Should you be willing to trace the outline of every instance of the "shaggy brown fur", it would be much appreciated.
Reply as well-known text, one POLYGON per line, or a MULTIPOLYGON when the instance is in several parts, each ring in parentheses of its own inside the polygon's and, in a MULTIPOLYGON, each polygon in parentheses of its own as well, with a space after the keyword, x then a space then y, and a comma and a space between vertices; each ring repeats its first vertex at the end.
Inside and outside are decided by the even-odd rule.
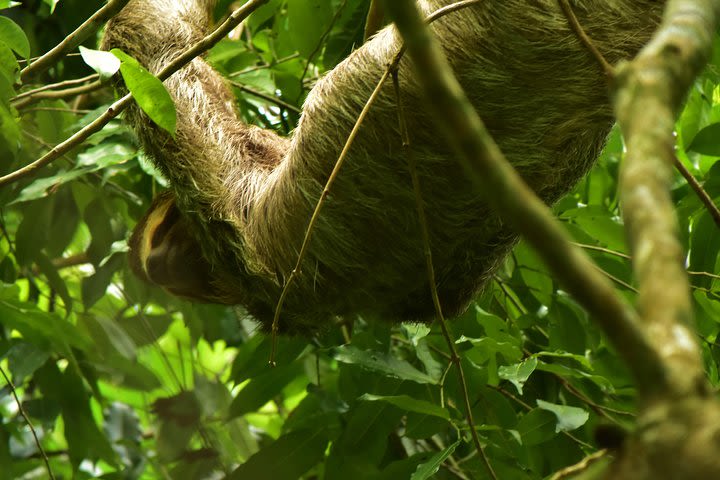
MULTIPOLYGON (((199 58, 165 83, 176 101, 179 121, 176 141, 155 126, 135 107, 127 115, 144 147, 171 182, 174 196, 163 197, 138 227, 131 242, 131 261, 144 276, 176 293, 205 300, 243 305, 268 328, 284 281, 292 270, 313 208, 355 120, 400 43, 396 30, 387 27, 321 80, 309 94, 298 128, 289 140, 239 121, 232 96, 221 77, 199 58)), ((546 202, 551 203, 568 191, 589 169, 602 149, 613 119, 602 71, 571 31, 555 0, 488 0, 444 17, 432 24, 465 90, 508 159, 546 202)), ((325 206, 299 277, 287 297, 280 326, 285 331, 309 331, 326 325, 332 316, 356 313, 393 320, 425 320, 433 315, 411 182, 402 151, 393 88, 388 84, 365 122, 325 206)), ((438 135, 425 108, 411 63, 405 59, 401 65, 401 88, 424 195, 440 298, 448 316, 462 311, 495 270, 516 240, 459 169, 452 151, 438 135)), ((133 0, 108 26, 103 48, 121 48, 155 72, 206 32, 212 0, 133 0)), ((572 5, 589 35, 611 63, 633 56, 649 38, 665 2, 648 0, 575 0, 572 5)), ((449 0, 421 0, 426 13, 453 2, 449 0)))

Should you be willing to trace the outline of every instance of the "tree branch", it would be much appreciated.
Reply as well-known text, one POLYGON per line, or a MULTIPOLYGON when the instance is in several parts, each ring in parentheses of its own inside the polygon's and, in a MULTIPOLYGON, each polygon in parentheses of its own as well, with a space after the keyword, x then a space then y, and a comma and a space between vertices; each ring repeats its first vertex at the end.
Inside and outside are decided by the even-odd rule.
POLYGON ((48 52, 24 68, 21 72, 21 79, 24 83, 33 77, 45 71, 58 62, 64 56, 69 52, 77 47, 86 39, 95 32, 108 20, 116 14, 127 4, 129 0, 110 0, 106 5, 99 10, 56 46, 48 52))
POLYGON ((675 119, 687 92, 710 57, 713 35, 718 26, 720 2, 709 0, 676 0, 669 2, 662 27, 634 61, 620 65, 617 70, 615 98, 615 110, 625 138, 627 153, 621 168, 620 182, 621 198, 627 236, 632 253, 634 270, 640 286, 638 309, 654 346, 661 356, 664 367, 670 374, 670 386, 675 394, 689 394, 706 387, 703 363, 692 325, 692 312, 688 278, 684 268, 684 253, 678 238, 678 226, 670 194, 674 162, 674 132, 675 119))

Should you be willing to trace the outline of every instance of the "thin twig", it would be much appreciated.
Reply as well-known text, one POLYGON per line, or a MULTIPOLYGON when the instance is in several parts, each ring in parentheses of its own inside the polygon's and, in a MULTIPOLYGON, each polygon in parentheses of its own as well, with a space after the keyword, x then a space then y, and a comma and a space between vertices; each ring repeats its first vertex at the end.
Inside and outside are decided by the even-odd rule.
POLYGON ((332 30, 338 20, 340 15, 347 5, 347 0, 343 0, 343 3, 339 6, 326 30, 321 36, 312 52, 308 55, 306 64, 300 78, 300 85, 301 89, 300 94, 297 100, 299 101, 302 96, 303 90, 303 82, 311 64, 312 60, 319 51, 325 40, 332 30))
MULTIPOLYGON (((128 93, 109 107, 102 115, 66 140, 56 146, 41 158, 26 166, 0 178, 0 187, 12 183, 33 173, 60 157, 85 140, 91 135, 101 130, 107 123, 133 103, 132 93, 128 93)), ((193 59, 206 51, 222 39, 239 23, 268 0, 250 0, 234 11, 223 23, 207 36, 186 50, 163 68, 156 76, 161 80, 165 80, 179 70, 193 59)))
POLYGON ((28 113, 44 111, 45 112, 54 112, 67 113, 77 115, 85 115, 91 112, 93 110, 77 109, 70 108, 50 107, 32 107, 23 111, 23 114, 28 114, 28 113))
MULTIPOLYGON (((591 245, 573 242, 573 244, 586 250, 598 251, 604 253, 628 260, 632 260, 631 256, 624 253, 612 250, 607 248, 591 245)), ((704 276, 710 278, 716 279, 720 279, 720 275, 715 274, 707 272, 699 271, 692 271, 688 270, 686 273, 692 276, 704 276)))
POLYGON ((593 264, 596 269, 597 270, 604 275, 610 280, 615 283, 635 293, 638 293, 638 289, 635 287, 606 271, 598 265, 593 264))
POLYGON ((603 55, 597 48, 582 27, 572 8, 567 0, 558 0, 559 4, 565 15, 571 27, 579 39, 593 56, 604 72, 608 80, 614 79, 615 74, 615 68, 607 61, 603 55))
POLYGON ((615 424, 620 425, 619 421, 609 414, 609 412, 632 417, 635 417, 635 413, 623 411, 600 405, 595 402, 578 389, 567 380, 558 374, 553 374, 557 379, 569 393, 587 405, 600 416, 615 424))
POLYGON ((715 205, 713 200, 703 187, 679 159, 677 155, 673 155, 673 162, 675 167, 681 174, 698 197, 705 206, 707 210, 710 214, 718 227, 720 227, 720 209, 715 205))
MULTIPOLYGON (((271 356, 269 361, 270 365, 275 365, 275 361, 277 342, 277 336, 279 332, 279 321, 283 306, 291 286, 300 273, 301 264, 305 257, 317 222, 322 208, 333 184, 346 158, 350 148, 367 114, 379 95, 381 89, 393 70, 397 67, 405 52, 406 47, 402 46, 384 72, 374 90, 359 115, 332 170, 314 210, 305 233, 295 266, 285 282, 276 306, 271 328, 272 340, 271 356)), ((429 16, 425 21, 432 22, 450 13, 484 0, 464 0, 439 9, 429 16)))
POLYGON ((587 250, 595 251, 605 253, 611 255, 628 260, 631 260, 631 256, 621 252, 616 251, 603 247, 575 242, 572 242, 574 245, 587 250))
POLYGON ((28 426, 30 430, 39 453, 44 461, 46 469, 51 480, 55 480, 54 474, 50 465, 48 456, 42 446, 36 431, 31 421, 24 408, 13 383, 3 368, 0 366, 0 373, 3 377, 14 398, 20 414, 28 426))
POLYGON ((76 79, 67 80, 51 84, 44 85, 40 87, 30 90, 21 93, 11 99, 10 102, 14 103, 27 97, 49 90, 60 90, 80 85, 100 79, 98 74, 93 74, 88 76, 76 79))
POLYGON ((52 90, 39 92, 15 102, 13 105, 16 109, 20 110, 25 108, 42 100, 61 99, 73 97, 89 93, 98 90, 104 86, 104 82, 97 80, 88 84, 61 90, 52 90))
POLYGON ((127 4, 129 0, 110 0, 105 6, 100 9, 56 46, 48 52, 24 68, 21 72, 21 81, 26 82, 31 78, 45 71, 55 64, 66 54, 77 47, 86 39, 100 28, 105 22, 116 14, 127 4))
POLYGON ((270 63, 249 67, 240 71, 234 72, 229 74, 228 77, 232 78, 254 72, 260 70, 268 69, 299 57, 299 53, 294 53, 270 63))
POLYGON ((230 84, 236 88, 242 91, 263 99, 276 105, 282 108, 293 112, 299 114, 301 113, 301 109, 284 101, 272 96, 262 92, 256 90, 246 86, 236 81, 229 81, 230 84))
POLYGON ((551 478, 551 480, 562 480, 568 478, 577 476, 578 473, 585 471, 592 465, 607 455, 608 451, 606 450, 600 450, 588 456, 576 464, 561 470, 554 474, 551 478))
POLYGON ((412 182, 418 220, 422 241, 430 292, 434 307, 436 316, 451 355, 451 361, 457 371, 459 383, 464 402, 466 418, 475 447, 490 475, 493 479, 498 480, 480 441, 473 417, 471 403, 465 375, 453 338, 447 326, 437 288, 433 262, 429 231, 424 207, 421 187, 417 169, 417 160, 411 147, 411 142, 407 126, 401 94, 397 68, 391 72, 396 96, 399 126, 403 149, 408 162, 408 167, 412 182))
MULTIPOLYGON (((534 408, 512 393, 503 388, 499 386, 488 386, 491 388, 522 406, 526 411, 530 411, 534 409, 534 408)), ((563 435, 575 442, 579 445, 585 448, 591 450, 596 448, 593 446, 576 437, 576 436, 567 431, 562 431, 563 435)))

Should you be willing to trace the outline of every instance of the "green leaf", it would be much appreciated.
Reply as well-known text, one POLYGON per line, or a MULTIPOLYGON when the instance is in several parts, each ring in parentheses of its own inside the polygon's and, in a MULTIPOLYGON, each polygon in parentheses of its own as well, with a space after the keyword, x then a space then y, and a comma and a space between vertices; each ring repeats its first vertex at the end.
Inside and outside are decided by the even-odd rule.
POLYGON ((438 471, 440 467, 449 456, 453 454, 455 450, 460 443, 460 439, 446 448, 436 454, 428 461, 420 465, 412 476, 410 480, 427 480, 432 478, 438 471))
POLYGON ((571 359, 577 362, 582 366, 588 370, 592 371, 592 366, 589 360, 585 356, 562 351, 555 351, 551 352, 547 351, 541 351, 534 355, 539 358, 544 357, 558 358, 565 359, 571 359))
POLYGON ((316 429, 295 431, 283 436, 254 455, 250 459, 227 476, 225 480, 297 480, 312 467, 322 460, 328 441, 323 428, 320 426, 316 429))
POLYGON ((87 249, 87 253, 90 260, 94 265, 100 265, 102 261, 108 254, 115 239, 113 230, 109 215, 105 206, 105 201, 101 196, 94 200, 85 208, 84 215, 84 219, 89 229, 93 239, 87 249))
POLYGON ((0 103, 0 150, 4 147, 8 149, 12 153, 16 153, 20 146, 21 132, 15 115, 10 111, 6 105, 0 103))
POLYGON ((177 114, 173 100, 161 81, 149 72, 134 59, 118 49, 110 50, 121 62, 120 70, 126 85, 141 108, 156 124, 174 136, 176 130, 177 114))
POLYGON ((68 448, 68 454, 73 464, 78 465, 87 458, 102 458, 111 465, 115 465, 115 455, 105 435, 99 430, 91 411, 90 399, 84 382, 75 368, 68 367, 61 373, 54 362, 47 362, 43 367, 37 371, 34 377, 43 393, 47 398, 60 405, 64 422, 69 427, 64 430, 68 448))
POLYGON ((177 459, 186 449, 191 439, 197 428, 195 424, 188 425, 171 421, 162 421, 158 430, 156 444, 158 458, 164 462, 171 462, 177 459))
POLYGON ((588 206, 563 212, 562 218, 570 219, 573 223, 581 228, 583 232, 591 237, 602 245, 607 246, 609 249, 617 251, 626 251, 624 228, 621 221, 614 212, 610 212, 603 206, 588 206))
POLYGON ((121 61, 117 56, 110 52, 90 49, 80 46, 79 48, 81 56, 86 64, 98 73, 103 80, 110 78, 116 73, 117 73, 121 66, 121 61))
POLYGON ((298 50, 305 58, 309 57, 313 52, 317 50, 323 36, 333 18, 333 9, 330 0, 288 0, 288 6, 289 34, 292 41, 292 46, 298 50))
MULTIPOLYGON (((693 224, 690 240, 689 265, 688 270, 701 272, 706 271, 714 271, 717 259, 720 252, 720 232, 717 226, 708 212, 703 212, 693 224)), ((712 277, 697 275, 692 277, 692 282, 694 286, 702 288, 709 288, 712 282, 712 277)))
POLYGON ((296 377, 303 373, 303 368, 301 364, 297 363, 293 363, 288 365, 276 367, 272 367, 268 366, 266 372, 252 379, 237 395, 230 406, 229 415, 231 418, 250 412, 257 410, 278 394, 296 377))
POLYGON ((538 399, 537 402, 539 408, 553 413, 557 418, 557 424, 555 429, 556 433, 563 431, 572 431, 584 425, 589 420, 589 413, 585 410, 580 408, 563 405, 554 404, 538 399))
POLYGON ((76 167, 92 167, 90 171, 100 170, 111 166, 121 164, 135 157, 137 150, 128 144, 122 143, 102 143, 102 144, 89 148, 85 151, 77 156, 76 167))
POLYGON ((404 360, 400 360, 390 354, 361 350, 352 346, 342 346, 332 351, 334 358, 339 362, 356 365, 369 370, 378 372, 391 377, 427 384, 436 384, 438 380, 420 371, 404 360))
POLYGON ((49 6, 50 8, 50 12, 51 14, 54 13, 56 7, 60 0, 43 0, 43 3, 49 6))
POLYGON ((531 357, 524 361, 510 366, 503 366, 498 369, 499 377, 509 381, 515 386, 519 394, 523 394, 522 388, 524 384, 535 370, 538 363, 537 358, 531 357))
POLYGON ((4 9, 11 8, 21 5, 21 2, 14 1, 10 0, 0 0, 0 9, 4 9))
POLYGON ((160 315, 140 314, 133 316, 116 320, 116 322, 132 340, 137 347, 153 344, 165 333, 172 323, 173 319, 171 315, 160 315))
POLYGON ((538 408, 536 408, 524 415, 520 420, 518 424, 518 432, 520 433, 523 445, 528 446, 537 445, 545 442, 553 438, 556 434, 555 430, 557 422, 556 416, 551 412, 538 408))
POLYGON ((0 39, 10 48, 23 58, 27 59, 30 55, 30 45, 26 35, 18 25, 10 19, 0 15, 0 39))
POLYGON ((0 80, 2 83, 2 87, 0 90, 0 99, 7 100, 10 96, 14 96, 15 92, 13 84, 15 83, 17 73, 20 69, 19 63, 16 56, 10 48, 0 40, 0 80))
POLYGON ((40 348, 34 344, 16 339, 7 353, 8 363, 9 369, 12 374, 15 385, 18 386, 23 384, 25 378, 30 376, 48 360, 50 354, 48 350, 40 348))
POLYGON ((381 396, 369 394, 364 394, 358 399, 362 401, 380 401, 389 403, 398 407, 408 412, 412 412, 434 416, 449 420, 450 416, 448 410, 435 404, 422 400, 418 400, 406 395, 390 396, 381 396))
POLYGON ((102 298, 111 282, 114 274, 123 264, 126 256, 118 254, 113 254, 109 260, 98 267, 93 275, 82 279, 81 289, 83 304, 87 310, 90 308, 102 298))
POLYGON ((16 257, 19 264, 25 266, 29 265, 35 261, 40 252, 47 242, 50 233, 49 228, 51 221, 52 206, 54 199, 49 199, 37 201, 26 206, 23 212, 23 219, 18 228, 16 235, 16 257))
POLYGON ((35 257, 35 261, 39 269, 45 276, 48 283, 57 294, 63 301, 67 313, 71 312, 73 307, 74 302, 63 279, 61 277, 57 268, 48 257, 41 252, 35 257))
POLYGON ((519 347, 513 344, 505 342, 498 342, 495 338, 487 337, 476 339, 469 338, 462 336, 455 342, 459 344, 464 342, 468 342, 472 344, 473 348, 463 353, 463 355, 478 364, 484 364, 490 359, 495 357, 498 353, 504 358, 506 362, 517 361, 522 358, 522 352, 519 347))
POLYGON ((87 173, 88 170, 74 169, 69 171, 63 171, 55 175, 38 179, 34 181, 22 190, 18 196, 11 204, 16 204, 47 197, 53 193, 57 187, 75 179, 87 173))
POLYGON ((74 325, 55 314, 41 311, 34 304, 16 302, 0 301, 0 323, 6 327, 16 330, 29 340, 39 345, 48 344, 65 355, 71 356, 70 347, 85 350, 89 348, 91 344, 89 338, 77 329, 74 325))
POLYGON ((714 123, 702 129, 697 133, 686 150, 710 156, 720 156, 720 123, 714 123))

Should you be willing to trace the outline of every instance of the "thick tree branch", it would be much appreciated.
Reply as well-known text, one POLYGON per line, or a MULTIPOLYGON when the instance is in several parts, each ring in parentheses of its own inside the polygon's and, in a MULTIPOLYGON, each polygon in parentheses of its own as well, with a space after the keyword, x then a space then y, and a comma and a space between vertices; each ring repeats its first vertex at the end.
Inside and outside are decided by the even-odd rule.
POLYGON ((129 0, 110 0, 107 4, 94 14, 61 42, 47 53, 43 55, 26 67, 21 72, 21 81, 26 82, 33 77, 47 70, 56 63, 69 52, 73 50, 77 47, 86 39, 95 32, 108 20, 116 14, 127 4, 129 0))
POLYGON ((688 279, 684 267, 684 253, 678 238, 678 228, 670 193, 674 161, 674 132, 675 119, 688 90, 710 57, 713 33, 718 27, 720 2, 711 0, 675 0, 668 4, 664 21, 658 33, 633 61, 618 67, 615 97, 615 108, 628 150, 621 169, 620 190, 626 229, 633 256, 633 265, 640 287, 638 306, 643 322, 670 375, 671 389, 677 394, 689 394, 705 386, 703 363, 692 327, 692 312, 688 279))
POLYGON ((428 104, 438 122, 438 127, 458 152, 462 166, 504 220, 527 238, 565 287, 588 310, 614 343, 635 377, 640 390, 647 393, 666 390, 666 379, 656 351, 651 346, 631 308, 620 300, 605 277, 597 271, 582 250, 571 244, 567 234, 553 217, 551 212, 523 181, 503 156, 461 89, 439 47, 430 34, 412 0, 385 0, 384 5, 403 36, 429 100, 428 104))

